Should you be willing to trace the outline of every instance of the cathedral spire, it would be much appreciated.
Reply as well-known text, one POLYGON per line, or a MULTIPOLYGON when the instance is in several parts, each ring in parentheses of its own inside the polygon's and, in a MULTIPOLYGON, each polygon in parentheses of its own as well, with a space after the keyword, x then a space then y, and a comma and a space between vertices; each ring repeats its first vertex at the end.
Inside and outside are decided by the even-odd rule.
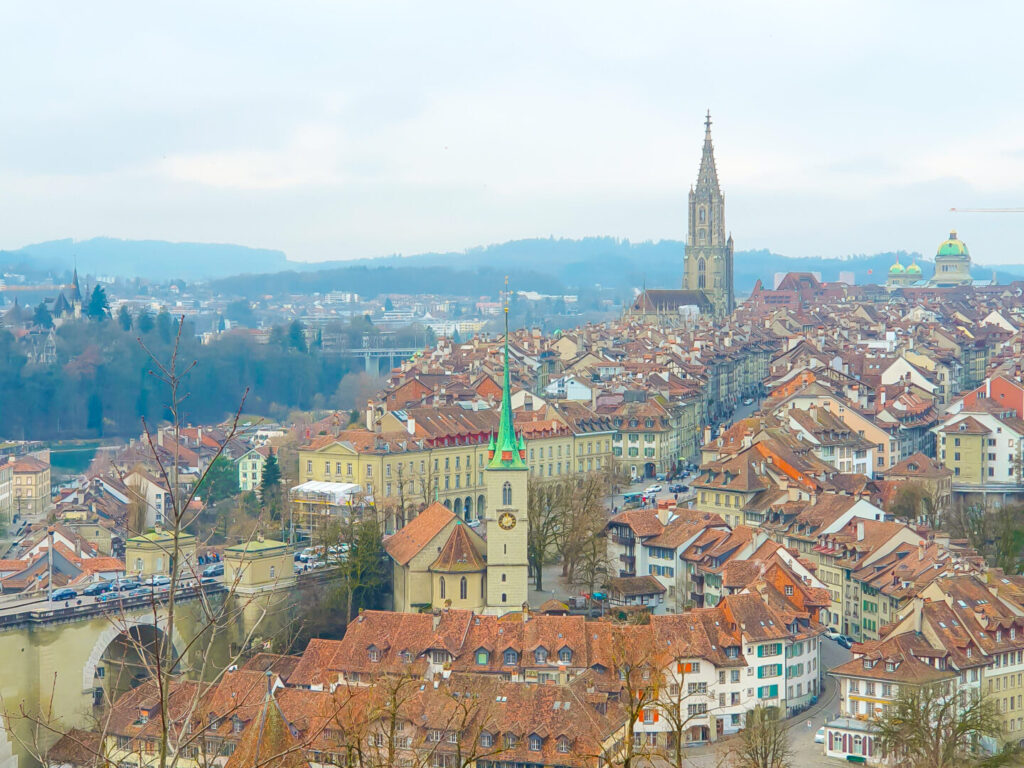
POLYGON ((715 195, 720 193, 715 162, 711 132, 712 121, 708 110, 705 123, 705 136, 702 155, 696 189, 697 193, 709 193, 715 195))
POLYGON ((490 451, 488 469, 526 469, 525 458, 525 445, 515 434, 513 413, 511 403, 511 393, 509 359, 509 311, 508 278, 505 277, 505 304, 504 308, 505 326, 502 400, 498 435, 493 447, 490 451))

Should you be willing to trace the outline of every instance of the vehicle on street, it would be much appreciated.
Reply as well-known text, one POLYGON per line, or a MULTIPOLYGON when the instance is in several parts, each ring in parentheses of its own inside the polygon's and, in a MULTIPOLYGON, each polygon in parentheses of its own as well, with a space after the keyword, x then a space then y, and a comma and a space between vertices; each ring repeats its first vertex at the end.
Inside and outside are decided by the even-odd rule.
POLYGON ((644 502, 644 494, 640 492, 632 492, 630 493, 625 493, 623 497, 623 509, 631 509, 640 507, 644 502))
POLYGON ((115 590, 113 590, 99 596, 97 600, 103 602, 120 599, 122 596, 120 592, 115 590))
POLYGON ((666 476, 663 474, 657 474, 654 478, 658 481, 662 481, 662 482, 666 480, 666 476))
POLYGON ((474 528, 480 527, 481 521, 478 517, 478 519, 473 520, 468 523, 469 527, 474 528))
POLYGON ((113 587, 112 582, 103 580, 93 583, 89 585, 83 590, 82 594, 86 596, 98 596, 110 592, 113 587))
POLYGON ((214 584, 218 583, 217 577, 213 576, 207 576, 203 575, 200 580, 200 584, 205 585, 210 584, 214 584))
POLYGON ((746 398, 744 399, 743 400, 743 405, 745 406, 749 406, 753 404, 753 402, 754 402, 752 398, 746 398))
POLYGON ((120 582, 119 589, 120 591, 125 592, 131 591, 137 589, 142 585, 135 581, 124 581, 120 582))
POLYGON ((816 732, 814 738, 814 743, 824 744, 825 739, 825 729, 823 725, 816 732))
POLYGON ((841 635, 837 640, 839 645, 848 650, 852 648, 853 641, 851 637, 841 635))
POLYGON ((161 575, 157 574, 150 577, 143 582, 144 585, 153 586, 165 586, 169 585, 171 581, 169 577, 165 575, 161 575))
POLYGON ((645 489, 644 494, 653 494, 661 492, 664 488, 659 484, 656 484, 649 486, 645 489))
POLYGON ((52 592, 51 597, 51 601, 64 601, 78 597, 76 590, 69 588, 61 588, 52 592))
POLYGON ((842 636, 839 632, 830 629, 826 629, 825 633, 825 637, 831 640, 837 641, 842 636))
POLYGON ((224 567, 223 563, 216 563, 205 568, 202 573, 202 577, 215 577, 224 575, 224 567))
POLYGON ((688 485, 678 483, 667 486, 670 493, 686 493, 689 489, 688 485))

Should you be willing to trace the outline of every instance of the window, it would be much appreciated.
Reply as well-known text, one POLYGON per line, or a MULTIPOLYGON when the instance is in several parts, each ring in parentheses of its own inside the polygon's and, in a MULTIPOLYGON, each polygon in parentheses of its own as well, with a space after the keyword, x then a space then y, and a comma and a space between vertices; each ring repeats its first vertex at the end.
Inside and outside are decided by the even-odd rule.
POLYGON ((371 646, 369 650, 369 657, 371 662, 380 662, 381 658, 381 651, 377 647, 371 646))
POLYGON ((529 738, 529 747, 530 751, 540 751, 542 746, 542 741, 541 737, 535 734, 531 734, 529 738))
POLYGON ((492 747, 494 743, 494 739, 493 734, 487 731, 483 731, 480 735, 480 743, 481 747, 488 748, 492 747))
POLYGON ((439 580, 440 598, 445 600, 446 596, 446 584, 445 577, 441 576, 439 580))
POLYGON ((513 650, 509 649, 504 652, 504 664, 509 666, 513 666, 517 664, 518 660, 518 654, 513 650))
POLYGON ((571 663, 572 659, 572 650, 568 648, 564 648, 559 651, 559 662, 566 664, 571 663))
POLYGON ((516 736, 510 733, 506 733, 503 740, 505 749, 511 749, 515 748, 516 744, 516 736))
POLYGON ((794 589, 792 585, 786 585, 784 588, 785 595, 788 596, 793 596, 794 592, 794 589))
POLYGON ((512 491, 511 484, 507 481, 503 484, 502 491, 502 504, 505 506, 511 506, 512 502, 512 491))
POLYGON ((312 460, 307 460, 307 472, 310 473, 312 472, 312 460))
POLYGON ((557 745, 558 752, 565 754, 569 752, 571 747, 569 739, 565 736, 561 736, 558 740, 557 745))
POLYGON ((542 647, 536 649, 535 654, 535 662, 539 664, 543 664, 547 662, 548 653, 546 649, 542 647))

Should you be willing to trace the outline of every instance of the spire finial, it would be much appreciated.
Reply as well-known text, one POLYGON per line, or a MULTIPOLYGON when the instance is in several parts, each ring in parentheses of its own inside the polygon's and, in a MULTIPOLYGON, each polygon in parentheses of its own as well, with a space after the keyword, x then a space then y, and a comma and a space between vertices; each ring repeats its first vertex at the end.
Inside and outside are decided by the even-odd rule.
POLYGON ((505 332, 503 356, 503 381, 501 411, 499 417, 499 428, 493 455, 489 464, 491 468, 526 469, 522 448, 516 439, 511 401, 511 391, 509 357, 509 300, 508 279, 506 275, 504 296, 505 300, 505 332))
POLYGON ((706 129, 706 140, 710 140, 711 136, 711 128, 712 122, 710 114, 710 110, 708 108, 706 115, 706 119, 705 123, 706 129))

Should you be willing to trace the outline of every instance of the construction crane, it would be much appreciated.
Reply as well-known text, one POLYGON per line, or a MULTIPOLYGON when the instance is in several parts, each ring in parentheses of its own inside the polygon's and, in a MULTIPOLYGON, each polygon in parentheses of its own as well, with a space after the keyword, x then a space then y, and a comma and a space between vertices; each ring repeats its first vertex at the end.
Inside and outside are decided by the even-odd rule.
POLYGON ((1024 208, 958 208, 955 207, 948 209, 952 212, 981 213, 1024 213, 1024 208))

